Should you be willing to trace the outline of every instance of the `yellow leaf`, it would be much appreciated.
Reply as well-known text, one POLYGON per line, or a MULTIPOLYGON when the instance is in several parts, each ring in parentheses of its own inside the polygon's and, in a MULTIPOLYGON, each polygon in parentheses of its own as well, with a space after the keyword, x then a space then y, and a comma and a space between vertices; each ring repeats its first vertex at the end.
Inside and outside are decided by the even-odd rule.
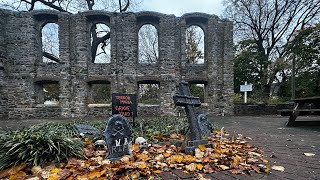
POLYGON ((196 163, 196 166, 198 170, 202 170, 203 169, 203 165, 198 163, 197 165, 196 163))
POLYGON ((197 159, 193 156, 188 154, 187 157, 186 155, 184 161, 187 162, 192 162, 196 160, 197 159))
POLYGON ((264 163, 268 163, 268 160, 266 159, 262 159, 264 163))
POLYGON ((51 174, 48 178, 47 180, 60 180, 60 176, 59 175, 55 173, 56 174, 51 174))
POLYGON ((130 174, 131 179, 138 179, 140 177, 140 173, 138 172, 134 172, 130 174))
POLYGON ((241 157, 237 155, 236 155, 233 160, 232 162, 232 166, 234 166, 238 165, 241 161, 241 157))
POLYGON ((272 166, 271 169, 283 172, 285 169, 283 166, 272 166))
POLYGON ((191 174, 186 170, 182 171, 187 174, 191 174))
POLYGON ((90 172, 89 172, 87 176, 88 176, 89 179, 99 178, 101 175, 100 171, 95 170, 90 172))
POLYGON ((140 163, 138 166, 138 168, 143 169, 145 169, 147 166, 148 165, 144 162, 140 163))
POLYGON ((231 169, 227 166, 225 165, 224 165, 220 165, 219 167, 223 170, 231 169))
POLYGON ((173 155, 169 157, 168 160, 169 163, 176 163, 174 162, 181 163, 184 159, 184 157, 180 155, 173 155))
POLYGON ((153 172, 158 174, 164 172, 161 170, 154 170, 153 172))
POLYGON ((132 151, 137 152, 139 152, 139 144, 134 144, 132 148, 132 151))
POLYGON ((57 173, 62 170, 58 168, 53 168, 51 171, 52 174, 57 173))
POLYGON ((206 151, 206 149, 205 145, 202 145, 202 144, 197 147, 202 151, 206 151))
POLYGON ((22 171, 17 172, 16 174, 10 175, 9 180, 10 180, 25 179, 26 175, 26 173, 22 171))

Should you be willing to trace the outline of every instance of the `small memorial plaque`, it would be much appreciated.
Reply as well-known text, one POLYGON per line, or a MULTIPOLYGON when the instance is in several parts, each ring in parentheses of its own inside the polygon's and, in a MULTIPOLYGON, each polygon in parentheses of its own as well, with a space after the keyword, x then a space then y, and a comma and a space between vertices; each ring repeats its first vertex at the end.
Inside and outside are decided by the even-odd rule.
POLYGON ((112 161, 116 161, 122 158, 122 156, 131 154, 130 151, 129 147, 131 140, 131 130, 129 126, 128 121, 124 116, 118 114, 110 117, 107 122, 104 132, 103 132, 108 149, 108 154, 105 159, 112 161))
POLYGON ((136 94, 128 94, 116 93, 112 93, 112 114, 119 114, 126 117, 132 117, 132 116, 136 117, 137 115, 137 109, 136 94))

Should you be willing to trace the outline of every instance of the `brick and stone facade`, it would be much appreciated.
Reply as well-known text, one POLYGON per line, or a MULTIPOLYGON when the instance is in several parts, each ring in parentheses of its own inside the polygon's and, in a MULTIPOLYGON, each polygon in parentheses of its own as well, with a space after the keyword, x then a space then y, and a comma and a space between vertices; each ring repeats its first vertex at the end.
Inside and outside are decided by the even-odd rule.
POLYGON ((135 93, 138 89, 138 83, 142 81, 155 81, 160 83, 160 106, 148 106, 142 105, 138 107, 138 115, 167 115, 176 113, 172 98, 176 91, 180 80, 185 80, 191 82, 200 82, 205 84, 206 96, 204 110, 211 114, 233 114, 233 77, 232 22, 220 19, 216 16, 200 13, 189 13, 180 17, 152 12, 124 13, 115 13, 100 11, 89 11, 76 14, 71 14, 48 10, 43 10, 28 12, 16 12, 0 9, 0 118, 18 119, 23 118, 68 118, 92 116, 109 116, 111 105, 96 106, 88 104, 88 94, 90 81, 105 81, 110 83, 112 92, 125 93, 135 93), (103 64, 96 64, 92 63, 90 52, 90 27, 96 23, 104 23, 111 28, 111 63, 103 64), (138 32, 140 27, 145 24, 152 24, 157 28, 159 36, 159 61, 154 64, 138 64, 138 32), (191 25, 197 25, 203 29, 205 36, 205 43, 204 64, 188 64, 186 58, 186 50, 185 30, 191 25), (46 63, 42 61, 41 28, 47 23, 55 23, 59 25, 59 63, 46 63), (54 82, 59 84, 59 104, 49 106, 39 102, 39 84, 45 82, 54 82))

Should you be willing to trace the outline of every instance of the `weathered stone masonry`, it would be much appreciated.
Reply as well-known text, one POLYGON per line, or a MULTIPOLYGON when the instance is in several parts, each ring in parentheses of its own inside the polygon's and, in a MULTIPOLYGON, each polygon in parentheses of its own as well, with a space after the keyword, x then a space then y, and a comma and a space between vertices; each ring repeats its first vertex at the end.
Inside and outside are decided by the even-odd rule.
POLYGON ((177 86, 180 80, 184 80, 195 83, 204 83, 206 87, 206 112, 213 114, 233 114, 233 104, 232 100, 233 90, 232 31, 232 22, 220 19, 216 16, 200 13, 191 13, 178 17, 152 12, 126 13, 114 13, 99 11, 91 11, 79 13, 75 15, 46 10, 27 12, 14 12, 0 9, 0 118, 50 118, 57 117, 62 118, 94 116, 107 116, 110 112, 110 106, 91 106, 87 103, 89 87, 88 83, 95 81, 106 81, 110 83, 112 92, 129 93, 137 92, 139 81, 155 81, 160 82, 160 98, 161 104, 157 106, 139 106, 138 115, 147 115, 147 112, 159 115, 176 113, 172 98, 177 90, 177 86), (111 28, 111 63, 105 64, 92 64, 90 53, 90 27, 96 23, 104 23, 111 28), (159 61, 155 64, 138 64, 138 32, 140 27, 145 24, 152 24, 157 28, 159 35, 159 61), (191 25, 199 25, 205 32, 205 64, 188 64, 186 60, 185 30, 191 25), (46 63, 42 62, 41 45, 41 28, 48 22, 53 22, 59 24, 60 63, 46 63), (59 105, 49 106, 39 103, 38 98, 37 84, 42 82, 57 82, 60 88, 59 105))

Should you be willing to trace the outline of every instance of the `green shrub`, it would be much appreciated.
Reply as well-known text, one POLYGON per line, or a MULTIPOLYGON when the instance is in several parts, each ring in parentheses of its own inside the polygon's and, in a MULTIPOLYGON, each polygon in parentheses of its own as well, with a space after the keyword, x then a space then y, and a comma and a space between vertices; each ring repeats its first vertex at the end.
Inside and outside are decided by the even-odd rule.
POLYGON ((50 124, 33 126, 27 129, 13 130, 15 131, 8 130, 0 133, 0 170, 17 164, 24 163, 28 165, 28 166, 39 165, 45 162, 55 161, 59 162, 70 157, 83 157, 82 153, 83 147, 83 142, 79 139, 72 137, 75 133, 74 129, 71 128, 71 126, 60 124, 50 124))

